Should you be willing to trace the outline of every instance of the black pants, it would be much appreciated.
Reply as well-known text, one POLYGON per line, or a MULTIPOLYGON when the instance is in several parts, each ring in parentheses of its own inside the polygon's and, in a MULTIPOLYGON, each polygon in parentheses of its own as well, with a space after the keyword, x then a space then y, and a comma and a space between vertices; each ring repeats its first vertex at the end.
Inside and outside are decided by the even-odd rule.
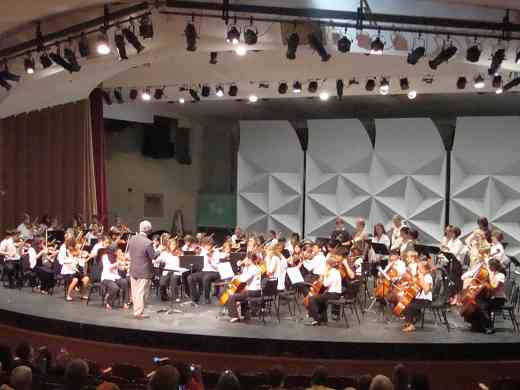
POLYGON ((53 270, 51 268, 43 267, 44 266, 37 268, 36 272, 37 272, 38 279, 40 280, 40 286, 42 291, 49 292, 49 289, 50 290, 55 287, 56 283, 55 275, 53 270))
POLYGON ((170 286, 171 294, 171 300, 176 299, 178 295, 177 292, 177 287, 179 276, 175 275, 174 271, 168 271, 166 275, 161 275, 159 283, 161 295, 162 300, 167 300, 168 296, 167 291, 168 286, 170 286))
POLYGON ((327 311, 328 301, 337 299, 341 298, 339 293, 325 293, 317 296, 310 297, 309 304, 309 313, 312 318, 316 321, 321 322, 328 322, 327 311))
POLYGON ((420 314, 421 310, 431 303, 430 301, 422 299, 415 299, 404 309, 403 313, 405 317, 406 322, 414 324, 418 321, 420 314))
POLYGON ((20 271, 20 261, 16 260, 6 260, 4 264, 4 272, 7 277, 8 283, 9 288, 14 288, 15 286, 15 282, 21 283, 20 279, 19 281, 20 271))
POLYGON ((106 290, 106 303, 110 305, 110 306, 114 306, 114 302, 118 294, 119 293, 122 298, 124 303, 128 303, 128 287, 129 289, 128 281, 122 278, 115 281, 109 280, 103 280, 102 283, 106 290))
MULTIPOLYGON (((319 275, 316 275, 310 272, 308 272, 304 277, 304 282, 310 284, 311 284, 318 279, 319 279, 319 275)), ((309 293, 310 287, 309 285, 305 284, 303 288, 303 292, 305 296, 306 295, 309 293)), ((304 268, 303 266, 302 269, 304 268)))
POLYGON ((210 298, 211 283, 221 278, 218 272, 206 271, 202 271, 190 275, 188 278, 188 283, 190 287, 190 291, 191 297, 193 302, 199 302, 200 298, 203 292, 207 302, 210 298))
POLYGON ((480 298, 477 300, 478 308, 469 320, 472 325, 472 330, 477 331, 483 331, 487 329, 487 328, 492 329, 494 326, 494 311, 500 308, 504 305, 506 300, 503 298, 480 298))
POLYGON ((261 290, 253 291, 243 290, 242 292, 236 293, 230 296, 227 303, 228 313, 231 318, 238 318, 239 316, 238 314, 237 303, 240 303, 241 307, 241 312, 244 317, 248 318, 249 305, 247 303, 247 298, 255 298, 261 296, 261 290))

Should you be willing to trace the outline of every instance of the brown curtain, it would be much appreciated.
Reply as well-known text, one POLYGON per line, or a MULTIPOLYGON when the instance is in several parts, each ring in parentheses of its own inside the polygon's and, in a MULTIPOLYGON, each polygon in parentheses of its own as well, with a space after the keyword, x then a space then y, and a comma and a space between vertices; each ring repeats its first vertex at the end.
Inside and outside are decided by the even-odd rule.
POLYGON ((93 155, 90 104, 88 100, 76 102, 6 118, 0 121, 0 190, 4 190, 4 195, 0 197, 0 223, 3 230, 14 227, 19 223, 21 213, 28 212, 33 219, 47 213, 52 216, 57 216, 62 223, 69 223, 74 213, 81 213, 88 218, 92 213, 97 213, 93 155))

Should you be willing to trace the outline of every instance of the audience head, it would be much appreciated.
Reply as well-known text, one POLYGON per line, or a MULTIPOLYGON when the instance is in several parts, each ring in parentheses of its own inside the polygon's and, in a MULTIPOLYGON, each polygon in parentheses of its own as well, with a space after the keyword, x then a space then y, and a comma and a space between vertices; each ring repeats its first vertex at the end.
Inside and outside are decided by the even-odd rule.
POLYGON ((185 386, 190 383, 190 382, 192 378, 192 372, 190 367, 191 366, 186 363, 182 362, 176 362, 172 365, 176 368, 179 375, 178 385, 181 386, 185 386))
POLYGON ((120 390, 119 386, 117 384, 110 382, 102 382, 101 384, 97 386, 96 390, 120 390))
POLYGON ((142 233, 150 233, 152 229, 152 226, 150 222, 146 220, 142 221, 141 221, 139 225, 139 232, 142 233))
POLYGON ((358 379, 358 390, 369 390, 372 380, 372 376, 369 374, 364 374, 366 375, 361 375, 358 379))
POLYGON ((269 370, 269 384, 272 389, 283 388, 286 376, 286 374, 283 368, 279 366, 276 366, 269 370))
POLYGON ((411 378, 410 383, 410 387, 408 387, 412 390, 430 390, 430 386, 428 377, 425 374, 421 373, 414 373, 411 378))
POLYGON ((23 342, 19 344, 18 344, 16 348, 15 349, 15 357, 23 361, 29 362, 33 360, 34 356, 34 351, 32 346, 27 342, 23 342))
POLYGON ((402 364, 398 364, 394 367, 393 371, 392 380, 394 387, 395 390, 407 390, 409 386, 409 373, 406 367, 402 364))
POLYGON ((370 385, 369 390, 392 390, 395 388, 394 387, 391 380, 387 377, 383 375, 376 375, 372 380, 371 384, 370 385))
POLYGON ((31 368, 23 365, 17 367, 12 370, 10 379, 10 383, 12 387, 16 390, 31 390, 32 386, 32 373, 31 368))
POLYGON ((86 386, 88 381, 89 369, 87 364, 84 360, 80 359, 71 359, 68 363, 65 369, 64 384, 66 389, 81 389, 86 386))
POLYGON ((217 382, 216 388, 214 389, 219 390, 240 390, 240 384, 238 379, 234 373, 230 370, 225 370, 220 376, 217 382))
POLYGON ((310 382, 312 386, 317 385, 326 386, 328 379, 328 372, 326 367, 324 366, 317 366, 313 371, 310 382))
POLYGON ((179 385, 179 374, 177 370, 174 366, 168 364, 158 367, 151 379, 149 383, 149 390, 176 390, 179 385))

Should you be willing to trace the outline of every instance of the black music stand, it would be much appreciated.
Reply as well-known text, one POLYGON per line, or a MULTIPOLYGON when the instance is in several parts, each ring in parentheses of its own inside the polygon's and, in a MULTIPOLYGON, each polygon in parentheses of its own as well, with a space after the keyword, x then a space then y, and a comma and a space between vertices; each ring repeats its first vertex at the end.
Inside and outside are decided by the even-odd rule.
POLYGON ((65 231, 63 230, 48 230, 48 241, 52 241, 54 240, 59 243, 63 243, 64 241, 65 231))
POLYGON ((237 266, 238 261, 242 261, 246 256, 246 252, 232 252, 234 253, 230 253, 229 260, 229 261, 231 264, 233 271, 235 274, 239 273, 239 269, 238 264, 237 266))
POLYGON ((204 262, 204 256, 190 255, 184 255, 179 258, 180 267, 188 269, 192 273, 197 271, 202 270, 204 262))
POLYGON ((370 245, 374 251, 377 255, 389 255, 390 253, 386 245, 385 244, 377 243, 371 241, 370 244, 370 245))
POLYGON ((441 252, 439 247, 437 246, 424 245, 420 244, 415 244, 414 247, 416 252, 420 254, 424 255, 428 257, 431 255, 435 255, 436 256, 441 252))

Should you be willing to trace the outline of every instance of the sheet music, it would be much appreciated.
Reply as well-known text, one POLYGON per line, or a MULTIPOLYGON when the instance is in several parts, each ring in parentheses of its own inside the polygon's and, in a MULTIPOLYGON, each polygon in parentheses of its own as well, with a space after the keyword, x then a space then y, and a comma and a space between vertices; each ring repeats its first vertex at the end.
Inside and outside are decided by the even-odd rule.
POLYGON ((218 271, 221 279, 225 280, 226 279, 230 279, 234 277, 235 275, 232 269, 231 264, 230 262, 225 262, 221 263, 218 263, 217 268, 218 266, 218 271))
POLYGON ((297 267, 289 267, 291 268, 287 268, 287 274, 292 284, 304 283, 304 280, 299 268, 297 267))

